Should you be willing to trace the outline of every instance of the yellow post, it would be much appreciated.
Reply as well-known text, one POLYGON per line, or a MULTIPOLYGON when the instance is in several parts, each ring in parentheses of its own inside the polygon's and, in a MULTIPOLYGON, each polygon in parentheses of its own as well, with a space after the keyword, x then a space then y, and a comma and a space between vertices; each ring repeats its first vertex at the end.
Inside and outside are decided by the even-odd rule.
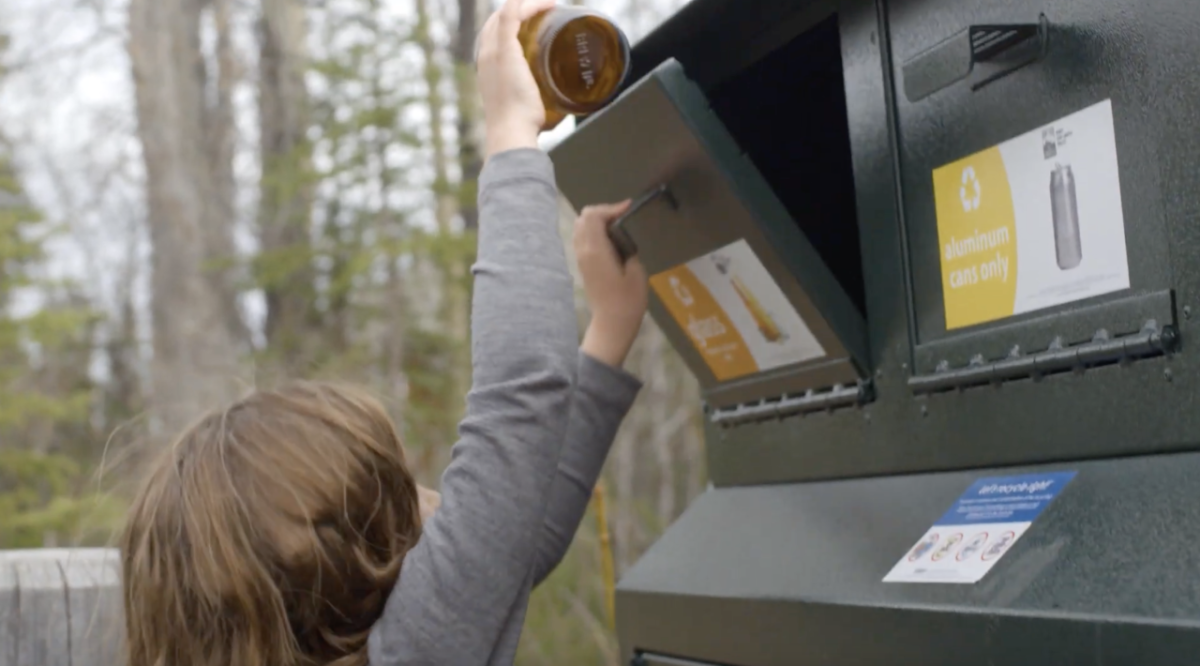
POLYGON ((593 501, 597 523, 597 530, 600 548, 601 566, 604 588, 604 600, 609 629, 615 631, 615 577, 613 557, 607 518, 605 493, 602 480, 594 489, 593 501))

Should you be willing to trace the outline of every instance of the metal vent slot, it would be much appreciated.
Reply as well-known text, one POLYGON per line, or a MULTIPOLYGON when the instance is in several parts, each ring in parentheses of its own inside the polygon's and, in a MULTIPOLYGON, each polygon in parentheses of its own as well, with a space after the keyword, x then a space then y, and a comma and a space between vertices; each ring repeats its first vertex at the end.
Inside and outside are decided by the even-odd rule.
POLYGON ((871 381, 862 381, 855 385, 849 386, 837 385, 823 390, 810 390, 800 395, 787 395, 739 405, 732 407, 711 410, 710 420, 717 425, 727 427, 777 419, 840 408, 859 406, 870 401, 873 397, 871 381))
POLYGON ((1136 334, 1113 338, 1104 330, 1098 331, 1090 342, 1067 347, 1057 337, 1045 351, 1029 355, 1022 355, 1019 349, 1014 349, 1006 359, 992 362, 985 361, 981 356, 976 356, 967 366, 952 369, 947 362, 940 363, 936 373, 911 377, 908 383, 914 394, 921 395, 1002 383, 1118 363, 1129 362, 1166 355, 1178 349, 1180 341, 1176 327, 1168 325, 1160 328, 1156 321, 1151 320, 1136 334))
POLYGON ((1007 49, 1021 42, 1038 36, 1039 28, 1038 24, 999 26, 972 26, 969 32, 975 62, 986 61, 1007 49))
POLYGON ((976 90, 1042 58, 1048 49, 1049 22, 1043 14, 1036 23, 1000 25, 972 25, 907 61, 903 66, 904 89, 909 102, 917 102, 959 81, 970 78, 970 89, 976 90))

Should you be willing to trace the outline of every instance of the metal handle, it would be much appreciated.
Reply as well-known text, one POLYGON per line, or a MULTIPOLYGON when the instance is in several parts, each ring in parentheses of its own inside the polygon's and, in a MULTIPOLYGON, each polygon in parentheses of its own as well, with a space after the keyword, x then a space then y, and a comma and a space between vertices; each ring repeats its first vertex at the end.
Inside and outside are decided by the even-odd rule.
POLYGON ((643 209, 648 205, 660 197, 665 197, 672 208, 677 208, 677 203, 671 194, 667 185, 663 184, 656 187, 639 197, 623 215, 609 225, 608 230, 609 237, 617 251, 622 263, 637 255, 638 249, 626 227, 628 222, 643 209))

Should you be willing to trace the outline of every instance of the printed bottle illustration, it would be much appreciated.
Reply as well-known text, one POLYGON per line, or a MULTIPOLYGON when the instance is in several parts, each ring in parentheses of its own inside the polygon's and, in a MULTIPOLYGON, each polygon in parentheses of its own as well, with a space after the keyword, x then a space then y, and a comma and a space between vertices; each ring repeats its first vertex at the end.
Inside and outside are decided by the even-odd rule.
POLYGON ((753 293, 736 274, 730 276, 729 271, 730 259, 721 255, 714 255, 713 260, 720 272, 730 278, 732 286, 749 313, 763 338, 770 343, 781 343, 787 340, 786 336, 770 314, 753 293))
POLYGON ((986 550, 981 557, 982 561, 987 561, 996 559, 1004 553, 1015 539, 1015 534, 1012 530, 1005 533, 986 550))
POLYGON ((936 562, 940 561, 950 554, 950 551, 963 539, 963 535, 960 533, 951 536, 937 549, 931 557, 931 561, 936 562))
POLYGON ((1060 270, 1070 270, 1079 266, 1082 260, 1082 251, 1075 182, 1074 176, 1070 165, 1057 164, 1051 174, 1050 189, 1057 260, 1060 270))
POLYGON ((760 332, 768 342, 780 342, 783 338, 783 334, 773 319, 750 290, 742 282, 738 277, 734 276, 731 280, 735 290, 752 316, 760 332))
POLYGON ((918 560, 934 548, 940 538, 939 533, 933 533, 928 535, 917 544, 910 553, 908 559, 910 562, 918 560))
POLYGON ((987 542, 989 536, 987 532, 983 532, 975 535, 962 547, 956 557, 956 561, 965 561, 980 551, 987 542))

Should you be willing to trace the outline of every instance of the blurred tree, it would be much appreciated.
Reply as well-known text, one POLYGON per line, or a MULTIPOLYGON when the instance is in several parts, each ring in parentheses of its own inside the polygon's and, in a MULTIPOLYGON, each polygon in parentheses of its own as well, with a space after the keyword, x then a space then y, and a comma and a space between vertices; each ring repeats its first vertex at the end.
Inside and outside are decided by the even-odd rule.
POLYGON ((311 144, 307 135, 311 121, 305 76, 308 67, 306 41, 307 35, 305 6, 295 0, 263 0, 258 30, 259 47, 259 126, 261 167, 259 214, 260 251, 255 261, 257 286, 264 291, 267 309, 265 327, 269 363, 273 362, 284 376, 302 377, 320 353, 312 348, 321 343, 315 305, 315 275, 311 237, 313 190, 316 180, 312 167, 311 144))
POLYGON ((452 45, 452 54, 457 104, 457 125, 459 166, 461 175, 458 197, 460 212, 465 229, 470 233, 478 228, 478 212, 476 204, 477 181, 483 165, 481 142, 480 111, 476 83, 474 55, 475 42, 481 19, 489 13, 492 3, 487 0, 457 0, 458 17, 452 45))
POLYGON ((0 517, 0 548, 54 545, 61 539, 75 541, 85 523, 108 525, 120 505, 98 501, 88 493, 89 467, 96 462, 87 446, 94 435, 89 417, 95 390, 88 371, 95 317, 69 284, 57 284, 39 275, 49 228, 27 200, 5 149, 0 154, 0 517), (19 314, 19 299, 40 297, 41 305, 30 314, 19 314), (105 515, 97 522, 97 511, 105 515))
MULTIPOLYGON (((436 234, 432 238, 435 250, 432 255, 442 279, 442 301, 439 305, 440 332, 445 340, 441 353, 447 356, 449 368, 437 381, 442 394, 449 397, 465 395, 470 386, 469 321, 471 277, 469 269, 474 254, 475 222, 470 218, 475 215, 473 202, 465 206, 460 196, 456 196, 464 187, 463 183, 452 184, 444 119, 447 109, 444 97, 445 66, 442 61, 444 51, 434 38, 434 19, 429 0, 415 0, 416 19, 413 36, 422 53, 425 90, 429 117, 428 139, 433 171, 432 193, 435 199, 436 234), (464 224, 456 229, 454 223, 456 214, 464 224)), ((435 427, 446 429, 433 442, 440 442, 453 435, 454 421, 444 421, 435 427)), ((440 449, 426 448, 424 464, 436 465, 433 454, 440 449)), ((459 164, 460 171, 466 178, 474 166, 459 164)), ((469 147, 473 142, 473 127, 469 127, 465 140, 469 147)), ((460 148, 464 140, 462 123, 458 125, 460 148)), ((448 413, 456 419, 462 409, 453 409, 448 413)), ((460 90, 463 83, 460 78, 456 82, 460 90)), ((475 185, 466 185, 473 193, 475 185)))
POLYGON ((378 0, 347 0, 327 5, 316 18, 318 48, 312 62, 312 128, 316 203, 314 256, 323 361, 317 372, 365 382, 390 399, 420 476, 429 483, 441 470, 462 404, 462 393, 454 388, 465 343, 449 332, 445 309, 448 294, 464 288, 448 277, 447 267, 460 264, 470 246, 452 226, 456 206, 451 195, 442 91, 442 53, 434 36, 435 13, 427 2, 414 7, 415 15, 401 16, 378 0))
POLYGON ((148 224, 152 245, 150 305, 154 347, 150 376, 152 416, 163 432, 175 432, 202 411, 231 398, 237 392, 237 378, 246 335, 238 314, 236 285, 230 265, 235 258, 233 238, 232 146, 235 129, 231 107, 232 80, 236 75, 228 37, 227 0, 212 5, 206 0, 130 0, 128 49, 135 87, 137 124, 144 164, 148 224), (207 9, 211 9, 218 53, 216 72, 211 72, 201 46, 201 33, 207 9))

